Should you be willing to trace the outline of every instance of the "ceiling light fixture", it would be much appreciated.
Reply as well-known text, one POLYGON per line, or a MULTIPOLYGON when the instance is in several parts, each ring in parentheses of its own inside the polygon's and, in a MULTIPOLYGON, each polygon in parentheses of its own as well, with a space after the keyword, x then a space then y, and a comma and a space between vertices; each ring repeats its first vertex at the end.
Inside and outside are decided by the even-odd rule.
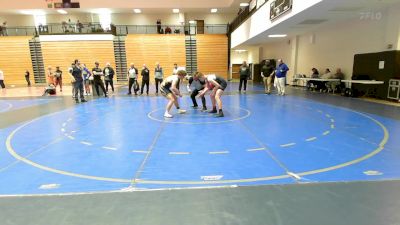
POLYGON ((21 10, 20 13, 26 15, 46 15, 45 11, 41 10, 21 10))
POLYGON ((141 9, 134 9, 134 12, 137 13, 141 13, 142 12, 141 9))
POLYGON ((246 7, 249 6, 249 3, 240 3, 241 8, 242 7, 246 7))
POLYGON ((214 8, 212 10, 211 8, 211 13, 215 13, 219 10, 215 8, 214 8))
POLYGON ((68 14, 67 11, 63 10, 64 9, 61 9, 57 10, 58 13, 63 14, 68 14))
POLYGON ((280 38, 285 37, 288 35, 286 34, 275 34, 271 35, 268 35, 268 37, 273 38, 280 38))
POLYGON ((172 9, 173 13, 179 13, 181 11, 178 9, 173 9, 173 11, 172 9))
POLYGON ((33 15, 33 12, 32 11, 22 10, 21 9, 20 13, 26 15, 33 15))

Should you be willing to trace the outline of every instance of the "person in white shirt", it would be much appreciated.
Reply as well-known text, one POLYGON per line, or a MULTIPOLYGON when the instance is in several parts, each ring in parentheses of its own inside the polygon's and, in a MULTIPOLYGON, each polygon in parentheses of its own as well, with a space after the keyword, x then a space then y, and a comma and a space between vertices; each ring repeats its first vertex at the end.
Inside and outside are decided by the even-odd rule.
POLYGON ((0 86, 4 89, 5 88, 4 79, 4 74, 2 70, 0 70, 0 86))
MULTIPOLYGON (((325 92, 327 91, 329 87, 327 85, 328 82, 324 81, 320 81, 317 85, 317 87, 320 91, 320 92, 324 91, 325 92)), ((321 74, 321 79, 331 79, 332 77, 332 76, 331 72, 329 68, 328 67, 325 71, 325 72, 322 76, 321 74)))
MULTIPOLYGON (((137 82, 138 75, 138 71, 135 67, 133 63, 131 63, 129 68, 128 71, 127 77, 129 82, 128 89, 128 95, 130 95, 132 94, 131 90, 133 85, 135 84, 135 86, 138 85, 137 82)), ((134 92, 136 96, 138 91, 134 86, 134 92)))
POLYGON ((178 65, 175 63, 174 62, 173 73, 171 74, 176 75, 177 75, 178 69, 178 65))
POLYGON ((328 67, 325 71, 325 73, 320 77, 323 79, 331 79, 332 77, 332 76, 331 72, 329 68, 328 67))
POLYGON ((169 113, 174 104, 176 108, 180 114, 186 113, 186 110, 184 110, 180 109, 179 103, 177 99, 177 96, 182 97, 182 95, 177 87, 179 80, 182 80, 186 75, 186 71, 182 69, 178 69, 177 74, 178 75, 172 75, 168 77, 162 82, 160 86, 160 90, 161 94, 169 100, 166 106, 166 109, 164 115, 165 118, 171 118, 174 116, 169 113))

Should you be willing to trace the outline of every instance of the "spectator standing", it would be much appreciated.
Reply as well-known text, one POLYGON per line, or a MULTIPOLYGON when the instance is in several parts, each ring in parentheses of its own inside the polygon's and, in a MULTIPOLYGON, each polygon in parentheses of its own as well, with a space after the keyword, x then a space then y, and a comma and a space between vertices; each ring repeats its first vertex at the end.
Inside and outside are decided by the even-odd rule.
POLYGON ((140 94, 142 95, 144 90, 144 86, 146 85, 146 93, 148 96, 149 90, 149 84, 150 76, 150 72, 146 65, 144 63, 143 68, 141 72, 142 79, 141 92, 140 94))
POLYGON ((110 85, 113 93, 114 93, 114 87, 113 83, 114 71, 109 62, 108 63, 107 61, 106 66, 103 71, 105 83, 106 89, 107 94, 108 92, 108 85, 110 85))
POLYGON ((278 90, 278 95, 285 95, 286 77, 287 73, 289 70, 288 66, 284 63, 282 59, 278 59, 278 65, 275 71, 276 78, 276 86, 278 90))
POLYGON ((52 71, 52 67, 50 66, 48 66, 47 75, 47 83, 50 84, 54 84, 54 72, 52 71))
POLYGON ((8 36, 7 25, 7 21, 4 21, 2 25, 2 29, 1 29, 3 37, 4 36, 8 36))
POLYGON ((78 103, 79 103, 78 97, 78 93, 79 91, 79 96, 82 103, 86 101, 84 97, 84 91, 83 82, 82 69, 80 65, 80 62, 77 58, 74 62, 74 66, 72 68, 72 77, 71 79, 75 81, 74 87, 75 91, 74 96, 75 94, 75 102, 78 103))
POLYGON ((4 74, 2 70, 0 70, 0 85, 2 89, 5 89, 4 78, 4 74))
POLYGON ((250 69, 246 62, 247 61, 243 61, 243 62, 240 68, 240 77, 239 92, 241 92, 242 86, 243 83, 244 85, 244 92, 246 92, 247 86, 247 80, 249 79, 250 75, 250 69))
POLYGON ((75 32, 75 24, 70 20, 72 19, 68 19, 68 23, 70 31, 71 32, 75 32))
POLYGON ((76 25, 79 33, 83 33, 82 32, 83 25, 78 19, 76 25))
MULTIPOLYGON (((173 71, 173 75, 177 75, 178 69, 179 71, 177 63, 174 63, 173 71)), ((179 91, 180 85, 180 79, 178 79, 177 84, 177 88, 179 91)), ((181 69, 184 69, 182 66, 181 69)))
POLYGON ((75 80, 73 78, 72 73, 74 65, 74 62, 73 64, 72 62, 71 67, 68 68, 68 73, 69 75, 72 88, 72 98, 75 99, 75 80))
POLYGON ((159 34, 163 33, 161 31, 161 19, 157 19, 157 23, 156 21, 157 26, 157 30, 158 34, 159 34))
POLYGON ((157 61, 155 69, 155 80, 156 90, 156 94, 158 94, 159 87, 159 83, 161 84, 163 82, 163 78, 164 72, 163 74, 163 69, 157 61))
POLYGON ((26 83, 27 81, 27 86, 31 86, 30 77, 30 72, 27 70, 26 70, 24 75, 25 77, 26 83))
MULTIPOLYGON (((128 82, 129 80, 128 88, 128 95, 130 95, 132 94, 131 90, 133 85, 137 83, 138 71, 135 67, 133 63, 132 64, 131 62, 130 67, 128 70, 128 82)), ((135 95, 137 95, 137 91, 134 86, 134 91, 135 95)))
POLYGON ((177 63, 174 63, 173 72, 172 73, 173 75, 177 75, 178 67, 177 63))
POLYGON ((99 63, 97 62, 95 62, 95 66, 92 70, 93 78, 93 84, 95 88, 97 95, 100 96, 99 89, 99 85, 102 90, 104 94, 105 97, 107 97, 107 93, 102 79, 101 77, 103 76, 103 70, 99 67, 99 63))
POLYGON ((67 27, 68 25, 66 21, 62 21, 61 26, 62 24, 62 29, 63 33, 66 33, 67 31, 67 27))
POLYGON ((60 88, 60 92, 62 92, 62 70, 61 72, 59 65, 58 67, 57 65, 56 70, 54 74, 54 83, 55 89, 59 84, 60 88))
POLYGON ((272 77, 274 73, 274 67, 270 61, 268 60, 266 60, 263 65, 261 71, 261 75, 263 78, 263 80, 265 88, 265 94, 270 94, 271 92, 271 88, 272 84, 271 83, 272 77))
POLYGON ((83 64, 83 71, 82 71, 84 82, 85 91, 85 95, 91 95, 90 80, 91 75, 92 75, 88 68, 87 68, 85 64, 83 64))

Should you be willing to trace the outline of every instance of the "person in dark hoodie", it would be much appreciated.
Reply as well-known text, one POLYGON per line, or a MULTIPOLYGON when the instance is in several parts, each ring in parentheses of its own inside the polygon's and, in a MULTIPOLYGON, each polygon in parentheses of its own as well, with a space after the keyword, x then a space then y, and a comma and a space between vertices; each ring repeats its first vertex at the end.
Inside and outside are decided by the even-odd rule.
POLYGON ((247 61, 243 61, 243 63, 240 68, 240 77, 239 92, 241 92, 242 88, 242 83, 244 86, 244 92, 246 92, 247 86, 247 80, 249 79, 250 75, 250 69, 246 62, 247 61))
POLYGON ((73 64, 72 69, 71 79, 75 82, 74 84, 74 88, 75 92, 74 94, 76 103, 79 103, 78 97, 78 93, 79 91, 79 96, 82 103, 86 101, 84 97, 84 88, 83 83, 82 68, 78 59, 77 58, 74 62, 74 66, 73 64))
MULTIPOLYGON (((204 88, 206 84, 205 80, 196 79, 192 76, 188 78, 187 92, 191 92, 191 97, 193 104, 192 108, 198 108, 198 103, 197 105, 196 97, 204 88), (191 86, 193 89, 193 90, 190 88, 191 86)), ((207 111, 206 102, 206 100, 204 96, 201 97, 202 103, 202 111, 207 111)))
POLYGON ((95 62, 95 66, 92 70, 93 80, 93 84, 95 88, 97 95, 100 96, 99 90, 99 86, 103 91, 104 93, 104 97, 108 97, 107 94, 106 90, 104 86, 103 79, 102 81, 103 72, 101 68, 99 66, 99 62, 95 62))
POLYGON ((60 88, 60 92, 62 92, 62 70, 61 72, 59 65, 58 67, 57 65, 56 70, 54 74, 54 85, 56 88, 59 84, 60 88))
POLYGON ((143 68, 141 72, 142 80, 141 89, 141 93, 140 93, 142 96, 144 89, 145 84, 146 86, 146 93, 148 96, 149 92, 149 86, 150 76, 150 72, 146 65, 144 63, 143 68))

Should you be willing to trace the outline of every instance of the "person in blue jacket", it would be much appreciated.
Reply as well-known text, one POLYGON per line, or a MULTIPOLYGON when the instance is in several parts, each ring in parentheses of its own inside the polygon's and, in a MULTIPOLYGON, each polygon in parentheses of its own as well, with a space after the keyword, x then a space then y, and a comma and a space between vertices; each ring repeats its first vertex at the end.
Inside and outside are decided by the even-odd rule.
POLYGON ((282 59, 278 59, 278 65, 275 72, 276 77, 275 84, 276 87, 278 91, 278 95, 285 95, 286 76, 289 70, 288 66, 284 63, 282 59))

